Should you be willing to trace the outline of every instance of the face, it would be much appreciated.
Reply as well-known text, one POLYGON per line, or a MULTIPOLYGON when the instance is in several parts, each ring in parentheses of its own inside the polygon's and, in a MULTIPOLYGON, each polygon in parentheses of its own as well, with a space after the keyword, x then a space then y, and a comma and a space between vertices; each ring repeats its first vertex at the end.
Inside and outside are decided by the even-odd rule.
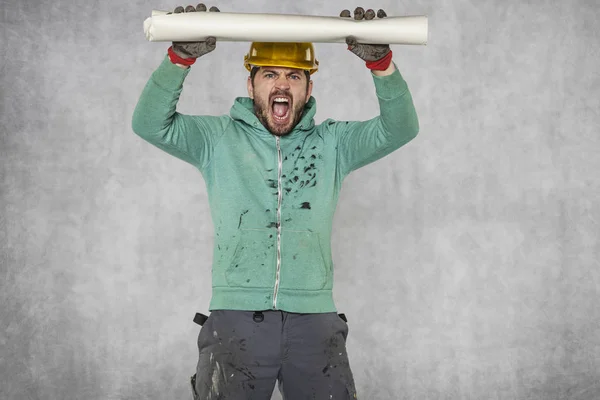
POLYGON ((304 70, 279 67, 260 67, 254 78, 254 82, 248 77, 248 94, 254 101, 254 107, 255 113, 263 125, 273 134, 277 136, 284 136, 290 133, 301 119, 304 107, 310 98, 312 90, 312 80, 308 82, 304 70))

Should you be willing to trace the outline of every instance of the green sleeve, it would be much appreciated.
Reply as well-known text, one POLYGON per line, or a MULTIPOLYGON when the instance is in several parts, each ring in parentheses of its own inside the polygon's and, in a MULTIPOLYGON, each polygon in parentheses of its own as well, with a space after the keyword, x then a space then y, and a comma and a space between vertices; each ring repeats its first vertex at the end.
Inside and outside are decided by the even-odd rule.
POLYGON ((397 68, 391 75, 381 77, 372 74, 380 109, 380 115, 367 121, 329 122, 329 128, 333 130, 338 142, 338 154, 340 165, 340 171, 344 176, 357 169, 382 158, 396 150, 415 138, 419 130, 419 123, 410 92, 406 83, 397 68))
POLYGON ((209 164, 216 143, 223 133, 230 120, 229 116, 195 116, 179 114, 176 110, 176 106, 182 91, 184 81, 191 68, 183 69, 171 63, 167 55, 159 67, 154 71, 142 92, 132 117, 132 128, 135 133, 148 142, 170 154, 203 170, 209 164))

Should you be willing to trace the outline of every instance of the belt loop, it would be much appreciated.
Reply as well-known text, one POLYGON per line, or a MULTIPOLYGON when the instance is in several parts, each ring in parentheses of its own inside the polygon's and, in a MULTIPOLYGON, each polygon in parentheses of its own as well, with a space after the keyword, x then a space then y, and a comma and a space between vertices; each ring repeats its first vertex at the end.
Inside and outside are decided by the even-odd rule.
POLYGON ((253 320, 256 322, 262 322, 264 320, 264 316, 262 312, 263 311, 255 311, 253 315, 253 320))

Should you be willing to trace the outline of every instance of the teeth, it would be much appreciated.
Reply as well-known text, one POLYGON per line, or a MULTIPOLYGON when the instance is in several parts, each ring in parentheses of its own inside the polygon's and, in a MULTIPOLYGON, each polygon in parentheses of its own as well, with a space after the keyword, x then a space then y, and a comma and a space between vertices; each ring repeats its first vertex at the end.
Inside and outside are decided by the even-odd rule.
POLYGON ((277 102, 287 102, 285 103, 289 102, 288 99, 284 98, 275 98, 274 101, 277 102))

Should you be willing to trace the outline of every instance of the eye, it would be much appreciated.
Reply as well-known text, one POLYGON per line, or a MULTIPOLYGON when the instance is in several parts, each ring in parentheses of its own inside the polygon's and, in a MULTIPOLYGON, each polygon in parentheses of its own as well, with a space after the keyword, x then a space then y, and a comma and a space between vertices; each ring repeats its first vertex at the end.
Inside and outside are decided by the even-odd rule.
POLYGON ((266 79, 267 78, 269 79, 275 76, 273 73, 268 73, 264 75, 266 79))
POLYGON ((300 80, 301 79, 299 75, 291 75, 292 79, 296 80, 300 80))

